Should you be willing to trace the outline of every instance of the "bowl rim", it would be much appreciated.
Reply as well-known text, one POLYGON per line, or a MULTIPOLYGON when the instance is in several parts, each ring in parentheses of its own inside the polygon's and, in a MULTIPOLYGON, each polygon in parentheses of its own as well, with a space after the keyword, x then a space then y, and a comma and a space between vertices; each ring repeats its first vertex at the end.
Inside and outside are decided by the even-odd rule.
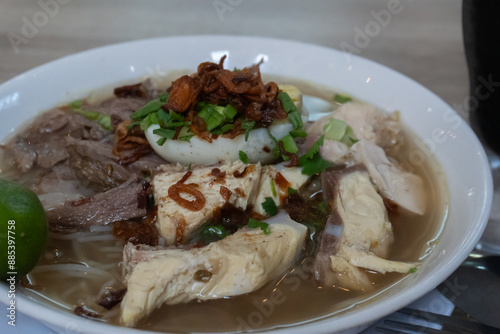
MULTIPOLYGON (((472 138, 473 144, 478 150, 479 156, 477 163, 485 177, 481 186, 483 199, 481 203, 480 214, 477 220, 479 228, 471 232, 463 242, 459 251, 433 275, 419 282, 420 291, 401 291, 389 300, 393 301, 383 311, 373 312, 375 308, 380 308, 379 302, 366 305, 354 312, 348 312, 337 316, 343 318, 343 324, 335 330, 347 330, 353 327, 347 323, 356 319, 355 323, 360 326, 372 323, 381 317, 391 313, 419 298, 436 287, 441 282, 445 280, 463 261, 479 240, 487 224, 492 204, 493 185, 492 178, 485 152, 481 144, 470 128, 466 123, 464 130, 467 136, 472 138)), ((185 35, 181 36, 159 37, 129 41, 102 46, 62 57, 39 66, 16 76, 1 84, 0 91, 11 85, 22 81, 62 62, 69 61, 76 58, 82 58, 121 47, 132 47, 144 43, 160 43, 169 42, 173 43, 186 40, 201 39, 237 40, 249 42, 262 42, 287 44, 336 53, 342 53, 338 50, 319 45, 283 39, 253 36, 227 35, 185 35)), ((41 303, 25 297, 20 297, 22 307, 21 312, 56 327, 61 326, 61 321, 74 324, 80 328, 85 328, 84 332, 107 333, 121 332, 132 333, 146 333, 142 330, 122 327, 114 325, 89 321, 80 317, 48 308, 41 303), (45 312, 58 317, 46 317, 45 312)), ((280 328, 270 329, 277 332, 300 333, 306 328, 318 332, 331 332, 331 322, 336 316, 330 316, 317 320, 312 320, 280 328)), ((429 96, 450 108, 457 115, 459 115, 440 98, 417 82, 390 68, 357 55, 351 54, 352 62, 361 62, 388 72, 425 90, 429 96)), ((0 302, 6 303, 5 285, 0 284, 0 302)), ((268 330, 258 330, 255 332, 264 332, 268 330)))

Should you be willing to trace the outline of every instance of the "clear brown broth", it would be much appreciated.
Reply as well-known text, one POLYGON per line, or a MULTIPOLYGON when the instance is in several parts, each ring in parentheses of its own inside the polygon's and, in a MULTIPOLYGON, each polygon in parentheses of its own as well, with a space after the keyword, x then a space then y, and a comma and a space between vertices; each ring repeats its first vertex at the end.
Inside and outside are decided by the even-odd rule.
MULTIPOLYGON (((373 289, 369 291, 350 291, 342 287, 319 286, 306 274, 311 258, 304 257, 282 276, 270 282, 257 291, 245 295, 217 300, 201 302, 194 301, 184 304, 170 306, 165 305, 158 309, 137 327, 149 330, 176 332, 211 332, 275 328, 310 321, 354 308, 364 304, 381 291, 401 280, 406 275, 390 273, 384 275, 368 271, 368 275, 372 280, 373 289)), ((416 261, 424 259, 432 250, 446 219, 448 198, 445 180, 438 164, 433 157, 429 157, 421 164, 415 167, 408 164, 410 151, 418 149, 415 143, 416 137, 407 129, 404 146, 398 159, 415 173, 422 177, 427 194, 427 212, 422 216, 405 215, 404 213, 392 214, 390 218, 393 225, 395 241, 390 248, 388 258, 393 260, 416 261)), ((55 272, 35 273, 28 275, 29 285, 26 292, 36 298, 43 298, 72 312, 75 306, 84 304, 94 311, 105 315, 103 321, 119 324, 118 304, 112 311, 106 311, 96 304, 96 295, 110 277, 88 274, 83 278, 61 278, 61 273, 55 272)), ((121 271, 118 264, 121 260, 120 241, 114 239, 84 242, 76 250, 72 240, 50 239, 46 255, 39 265, 56 264, 86 263, 118 276, 121 271), (103 247, 107 247, 107 253, 102 251, 103 247), (110 257, 103 256, 111 251, 110 257)), ((334 95, 331 90, 300 81, 293 81, 272 77, 278 82, 292 83, 300 87, 303 93, 329 99, 334 95)), ((10 173, 4 175, 12 175, 12 167, 4 164, 0 168, 10 173)))

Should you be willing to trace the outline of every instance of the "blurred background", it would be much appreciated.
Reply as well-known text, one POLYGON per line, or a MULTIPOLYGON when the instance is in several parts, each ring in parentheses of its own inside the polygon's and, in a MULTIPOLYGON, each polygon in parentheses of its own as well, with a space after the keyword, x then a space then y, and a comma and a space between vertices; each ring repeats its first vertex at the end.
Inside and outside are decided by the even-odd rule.
POLYGON ((468 95, 468 77, 463 45, 460 0, 399 0, 341 0, 337 1, 315 0, 310 1, 286 0, 83 0, 0 0, 0 84, 34 67, 67 55, 105 45, 139 39, 178 35, 211 34, 223 34, 261 36, 295 40, 338 49, 344 49, 387 66, 406 75, 425 86, 442 98, 463 116, 467 116, 464 104, 468 95))

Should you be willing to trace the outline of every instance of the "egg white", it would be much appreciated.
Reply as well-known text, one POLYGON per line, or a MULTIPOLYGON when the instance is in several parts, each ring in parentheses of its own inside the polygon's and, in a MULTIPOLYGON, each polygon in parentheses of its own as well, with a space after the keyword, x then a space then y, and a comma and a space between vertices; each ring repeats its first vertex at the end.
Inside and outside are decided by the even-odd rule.
MULTIPOLYGON (((159 125, 153 125, 148 128, 146 132, 146 137, 154 151, 164 159, 170 162, 177 162, 183 164, 195 163, 202 164, 209 164, 216 163, 220 161, 235 161, 239 159, 239 151, 245 152, 252 163, 270 164, 278 160, 271 151, 276 145, 275 141, 272 137, 278 140, 289 134, 293 127, 288 118, 274 121, 269 128, 261 128, 255 129, 250 132, 247 141, 244 134, 231 139, 220 136, 211 143, 196 136, 192 137, 189 142, 176 140, 167 140, 161 147, 156 143, 161 137, 153 133, 154 130, 159 128, 159 125)), ((308 123, 308 111, 303 107, 301 91, 295 85, 279 85, 280 89, 288 93, 300 113, 304 125, 308 123)))
MULTIPOLYGON (((196 163, 201 164, 209 164, 227 160, 234 161, 239 160, 239 151, 245 152, 252 163, 270 164, 277 160, 271 151, 276 145, 269 133, 278 140, 289 134, 294 129, 288 119, 275 121, 269 128, 259 128, 251 131, 246 142, 244 134, 238 136, 233 139, 225 138, 220 136, 211 143, 196 136, 192 137, 189 142, 176 140, 168 140, 161 146, 156 143, 161 137, 153 133, 154 130, 159 128, 159 125, 153 125, 148 128, 146 132, 146 137, 154 151, 164 159, 170 162, 178 162, 182 164, 196 163)), ((302 119, 305 125, 309 117, 307 115, 301 115, 302 119)))

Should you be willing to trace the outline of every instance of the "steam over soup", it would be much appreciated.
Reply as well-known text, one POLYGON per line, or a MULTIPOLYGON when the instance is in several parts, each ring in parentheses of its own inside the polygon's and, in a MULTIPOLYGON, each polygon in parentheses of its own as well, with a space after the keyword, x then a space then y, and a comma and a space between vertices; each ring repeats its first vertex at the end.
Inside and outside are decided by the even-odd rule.
POLYGON ((42 113, 3 144, 2 176, 27 186, 37 194, 45 210, 50 230, 47 250, 36 268, 19 282, 27 292, 81 316, 118 325, 175 332, 248 330, 293 324, 347 310, 416 271, 432 249, 445 219, 447 202, 445 186, 433 157, 413 165, 410 153, 418 149, 418 139, 401 126, 398 112, 387 114, 373 106, 305 83, 280 84, 291 80, 280 78, 263 83, 258 64, 244 69, 224 70, 224 56, 219 64, 208 62, 200 64, 196 73, 175 78, 165 91, 150 81, 114 88, 114 96, 101 101, 81 100, 42 113), (302 105, 302 92, 331 99, 332 110, 314 122, 308 118, 316 113, 302 105))

